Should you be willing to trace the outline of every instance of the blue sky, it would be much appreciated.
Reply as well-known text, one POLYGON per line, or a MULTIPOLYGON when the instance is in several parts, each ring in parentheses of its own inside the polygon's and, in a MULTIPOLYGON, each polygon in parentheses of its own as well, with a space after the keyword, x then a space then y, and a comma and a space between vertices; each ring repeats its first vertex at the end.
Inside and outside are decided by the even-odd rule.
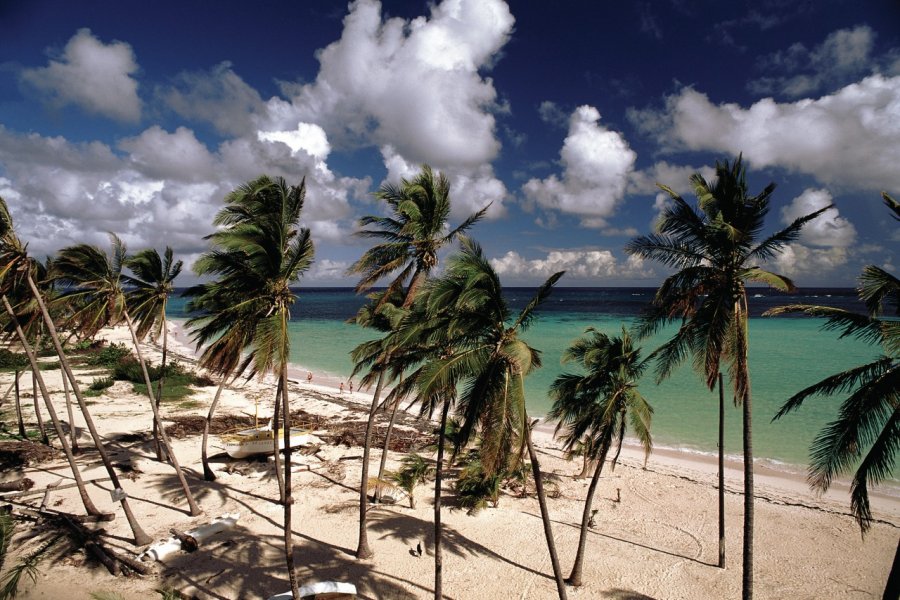
MULTIPOLYGON (((753 193, 772 181, 778 185, 768 221, 771 230, 830 202, 836 205, 769 267, 791 277, 800 285, 852 285, 864 264, 877 264, 894 271, 898 260, 899 230, 880 203, 880 190, 900 197, 900 6, 896 1, 799 1, 715 2, 680 0, 633 2, 454 0, 440 2, 222 1, 141 2, 96 0, 89 3, 4 0, 0 13, 0 190, 33 254, 42 256, 79 241, 106 246, 108 230, 118 233, 133 250, 170 245, 189 266, 205 248, 203 240, 226 192, 263 172, 308 183, 304 220, 316 241, 317 261, 304 280, 309 285, 353 285, 344 270, 365 250, 367 241, 353 235, 358 217, 381 211, 371 194, 383 182, 411 176, 426 162, 451 177, 455 222, 491 202, 490 216, 473 230, 507 285, 534 285, 556 270, 567 269, 562 285, 656 285, 666 274, 664 267, 625 256, 621 248, 632 236, 649 232, 666 198, 654 185, 659 181, 690 197, 688 175, 743 152, 753 193)), ((188 269, 181 284, 194 282, 188 269)))

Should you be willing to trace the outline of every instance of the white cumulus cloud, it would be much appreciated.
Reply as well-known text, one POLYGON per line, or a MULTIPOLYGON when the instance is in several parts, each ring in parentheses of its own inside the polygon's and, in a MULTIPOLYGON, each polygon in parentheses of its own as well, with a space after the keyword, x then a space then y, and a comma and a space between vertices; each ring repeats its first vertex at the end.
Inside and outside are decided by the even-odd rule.
MULTIPOLYGON (((846 248, 853 245, 856 240, 857 232, 853 224, 839 214, 837 207, 828 210, 813 220, 805 224, 801 233, 800 242, 806 245, 831 248, 846 248)), ((810 188, 805 190, 788 205, 781 210, 782 223, 786 225, 801 217, 833 204, 833 198, 827 190, 810 188)))
POLYGON ((591 227, 603 227, 623 196, 637 156, 622 135, 601 125, 599 111, 591 106, 585 105, 577 108, 570 117, 568 134, 560 154, 560 162, 563 167, 562 177, 553 174, 544 179, 531 178, 522 188, 527 198, 545 209, 582 216, 582 224, 591 227))
POLYGON ((106 45, 93 35, 89 29, 80 29, 69 41, 58 58, 50 60, 46 67, 26 69, 21 74, 22 81, 43 95, 50 104, 59 107, 71 104, 77 105, 89 112, 106 116, 120 121, 133 122, 139 120, 141 113, 141 102, 137 93, 138 83, 132 76, 139 70, 131 46, 126 43, 115 41, 106 45))
POLYGON ((559 271, 567 271, 563 281, 568 283, 606 278, 627 279, 649 277, 652 273, 638 256, 629 256, 624 262, 620 262, 609 250, 551 250, 544 258, 526 259, 514 250, 509 251, 501 257, 490 259, 490 263, 502 278, 532 280, 545 278, 559 271))

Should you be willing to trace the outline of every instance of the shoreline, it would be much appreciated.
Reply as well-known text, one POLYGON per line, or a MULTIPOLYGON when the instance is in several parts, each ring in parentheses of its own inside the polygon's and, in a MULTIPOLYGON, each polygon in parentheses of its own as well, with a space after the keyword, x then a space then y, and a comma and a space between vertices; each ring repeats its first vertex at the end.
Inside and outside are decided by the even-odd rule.
MULTIPOLYGON (((803 497, 805 501, 814 502, 824 499, 835 502, 845 501, 847 514, 849 514, 849 494, 851 478, 845 477, 835 478, 827 492, 820 495, 809 487, 806 478, 806 465, 790 463, 764 457, 754 457, 754 473, 758 483, 764 486, 803 497)), ((666 469, 684 469, 704 479, 718 476, 718 454, 714 451, 685 447, 664 445, 654 447, 649 460, 652 465, 666 469)), ((337 394, 368 409, 371 402, 371 391, 355 389, 352 395, 347 389, 340 395, 340 383, 345 379, 330 373, 314 374, 314 383, 307 383, 304 376, 312 370, 295 363, 290 363, 288 371, 290 381, 302 389, 308 389, 328 394, 337 394)), ((895 505, 900 514, 900 480, 893 480, 869 489, 869 497, 874 507, 895 505)), ((174 353, 196 362, 197 355, 190 343, 188 333, 184 326, 184 320, 169 318, 170 347, 173 339, 180 349, 174 353)), ((743 456, 726 454, 724 459, 726 485, 738 486, 743 479, 743 456)), ((553 435, 554 427, 540 416, 534 430, 544 444, 559 446, 553 435)), ((626 437, 622 455, 634 464, 643 464, 643 454, 634 440, 626 437)), ((266 381, 273 386, 275 381, 266 381)))

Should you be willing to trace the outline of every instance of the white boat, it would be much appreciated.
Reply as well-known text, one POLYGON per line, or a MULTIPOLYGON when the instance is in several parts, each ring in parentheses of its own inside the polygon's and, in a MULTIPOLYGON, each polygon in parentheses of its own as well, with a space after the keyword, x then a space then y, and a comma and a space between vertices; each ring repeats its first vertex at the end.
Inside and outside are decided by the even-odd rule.
MULTIPOLYGON (((263 427, 256 427, 220 435, 219 437, 227 454, 233 458, 244 458, 248 456, 259 454, 274 454, 273 436, 277 436, 279 450, 284 449, 284 443, 283 430, 279 429, 273 430, 270 425, 263 427)), ((313 438, 308 430, 292 427, 290 434, 290 448, 311 443, 313 438)))
MULTIPOLYGON (((299 592, 300 598, 331 599, 344 599, 355 598, 357 591, 355 585, 344 582, 324 581, 310 584, 300 587, 299 592)), ((291 600, 292 595, 290 591, 276 595, 269 598, 269 600, 291 600)))

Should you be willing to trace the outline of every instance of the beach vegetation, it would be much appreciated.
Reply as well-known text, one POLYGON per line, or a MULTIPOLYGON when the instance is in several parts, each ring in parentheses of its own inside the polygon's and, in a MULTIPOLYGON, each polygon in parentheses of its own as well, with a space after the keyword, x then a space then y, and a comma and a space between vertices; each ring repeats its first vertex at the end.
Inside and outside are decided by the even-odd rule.
POLYGON ((402 490, 406 495, 409 502, 410 508, 415 508, 415 488, 426 481, 434 472, 435 467, 429 460, 416 453, 409 453, 401 461, 401 466, 399 470, 388 474, 388 478, 396 488, 402 490))
POLYGON ((796 219, 786 227, 759 241, 776 184, 771 183, 756 195, 749 194, 743 162, 740 156, 732 162, 717 162, 715 166, 716 179, 710 182, 697 172, 689 178, 697 200, 697 210, 669 186, 658 185, 670 198, 658 221, 655 233, 635 238, 625 246, 626 253, 660 263, 676 272, 665 279, 634 327, 638 339, 659 332, 664 325, 678 323, 677 332, 653 353, 658 381, 667 378, 688 356, 710 390, 714 389, 720 371, 726 366, 733 388, 735 404, 742 408, 743 424, 744 504, 742 598, 749 600, 753 592, 753 560, 754 496, 751 393, 748 358, 748 307, 746 287, 749 283, 763 284, 782 291, 792 291, 796 287, 790 279, 757 266, 774 258, 791 242, 798 238, 804 225, 832 207, 826 207, 796 219))
POLYGON ((562 440, 564 449, 568 451, 581 446, 587 464, 594 463, 594 471, 588 489, 583 512, 578 545, 572 570, 567 581, 574 586, 582 585, 583 563, 587 539, 588 525, 593 516, 592 503, 598 482, 610 450, 616 447, 610 466, 614 471, 626 434, 630 430, 642 446, 646 462, 652 449, 651 424, 653 410, 646 398, 639 392, 637 383, 646 368, 646 361, 641 361, 641 349, 635 345, 627 331, 623 328, 621 337, 612 337, 590 327, 584 336, 575 341, 563 354, 563 363, 576 363, 580 369, 579 373, 564 372, 555 379, 549 390, 553 405, 547 419, 557 423, 555 433, 562 440))

